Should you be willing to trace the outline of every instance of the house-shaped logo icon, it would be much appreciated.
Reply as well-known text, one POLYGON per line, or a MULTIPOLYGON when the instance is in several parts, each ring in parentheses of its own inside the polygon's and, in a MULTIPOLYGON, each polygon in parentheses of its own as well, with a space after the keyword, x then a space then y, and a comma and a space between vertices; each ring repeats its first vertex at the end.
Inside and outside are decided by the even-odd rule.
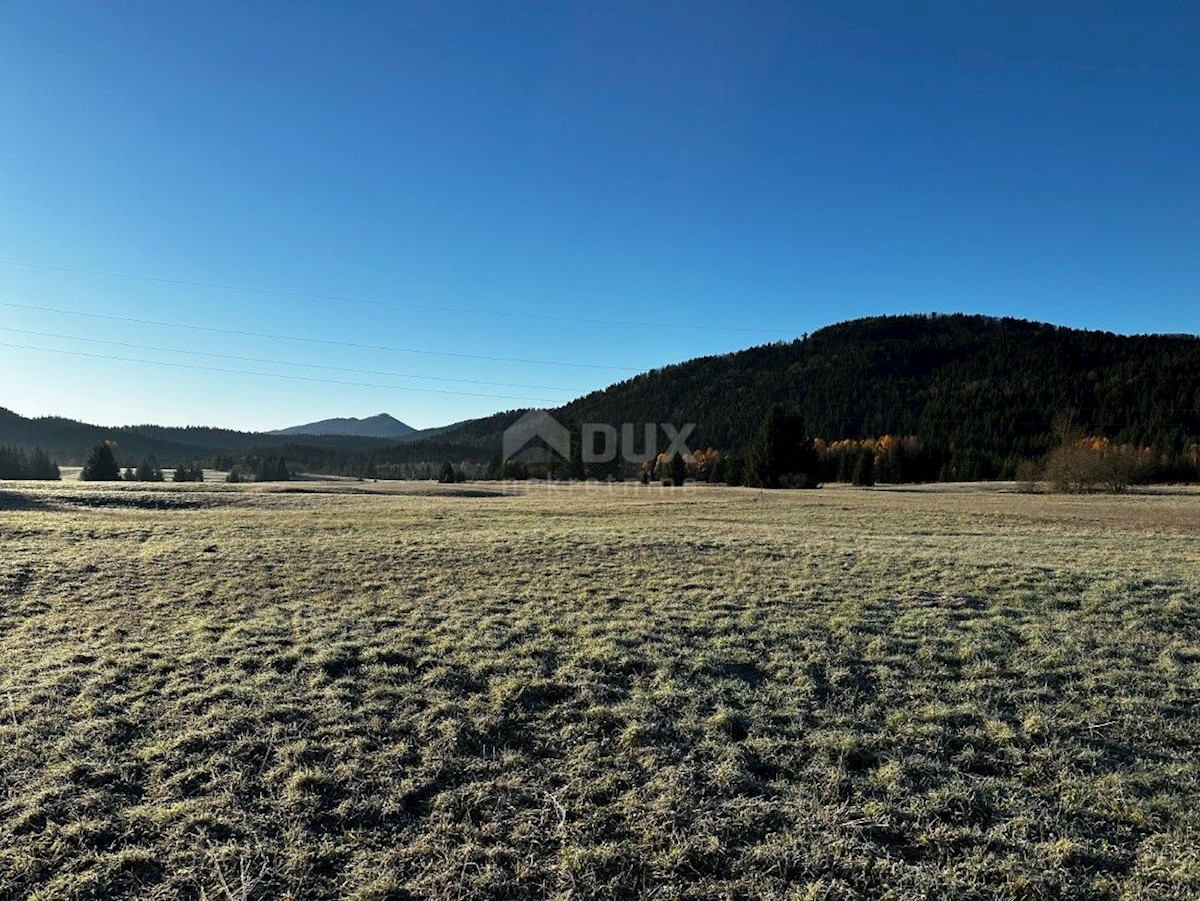
POLYGON ((503 455, 505 460, 530 458, 529 462, 549 462, 549 450, 556 454, 563 460, 569 460, 571 449, 570 431, 545 410, 530 410, 513 423, 503 434, 503 455))

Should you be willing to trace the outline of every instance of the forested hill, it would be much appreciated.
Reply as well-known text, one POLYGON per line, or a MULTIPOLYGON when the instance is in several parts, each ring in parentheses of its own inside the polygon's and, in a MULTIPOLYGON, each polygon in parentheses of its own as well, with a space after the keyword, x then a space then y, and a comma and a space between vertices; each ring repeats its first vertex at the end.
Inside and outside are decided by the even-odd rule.
POLYGON ((361 419, 352 417, 328 419, 271 431, 267 434, 300 436, 323 435, 350 436, 384 438, 391 440, 406 439, 417 434, 418 430, 385 413, 361 419))
POLYGON ((387 439, 338 436, 293 436, 250 433, 207 427, 166 427, 150 425, 114 427, 99 426, 59 417, 26 418, 0 407, 0 445, 24 448, 42 447, 57 461, 65 465, 82 463, 93 446, 102 441, 111 440, 117 443, 122 461, 134 465, 145 456, 154 455, 163 466, 174 466, 193 460, 208 462, 218 456, 256 450, 272 450, 299 461, 332 452, 364 454, 391 444, 387 439))
MULTIPOLYGON (((1193 336, 1122 336, 1016 320, 962 315, 876 317, 829 326, 799 340, 697 359, 651 371, 580 398, 551 412, 564 423, 696 423, 688 445, 738 453, 748 446, 767 409, 779 403, 804 415, 810 435, 829 440, 891 436, 915 436, 941 472, 968 479, 1011 475, 1018 460, 1040 458, 1053 446, 1056 420, 1071 418, 1077 432, 1178 455, 1200 440, 1200 338, 1193 336)), ((42 446, 61 462, 77 462, 98 440, 115 439, 127 459, 153 453, 164 466, 253 449, 274 449, 300 469, 347 474, 417 474, 442 461, 484 463, 500 457, 503 430, 522 413, 518 409, 428 432, 429 436, 400 444, 379 439, 251 434, 211 429, 167 429, 149 426, 108 429, 60 419, 29 420, 0 409, 0 445, 42 446)))
POLYGON ((573 421, 695 421, 698 442, 732 449, 746 444, 766 408, 775 403, 794 405, 805 417, 812 434, 830 439, 871 437, 885 434, 914 435, 939 446, 1039 453, 1049 445, 1056 416, 1070 413, 1083 431, 1141 445, 1176 446, 1200 439, 1200 338, 1193 336, 1122 336, 1010 319, 960 315, 875 317, 833 325, 794 342, 762 346, 726 355, 701 358, 655 370, 573 401, 558 412, 573 421))
MULTIPOLYGON (((690 445, 737 451, 746 447, 769 406, 780 403, 801 411, 812 435, 830 440, 895 435, 917 437, 957 471, 985 478, 1010 470, 1014 460, 1042 456, 1053 444, 1056 419, 1072 416, 1077 430, 1117 441, 1177 451, 1200 439, 1200 338, 1193 336, 1122 336, 1005 318, 959 315, 875 317, 826 327, 804 338, 662 367, 578 399, 552 412, 568 422, 697 423, 690 445)), ((439 448, 471 446, 482 452, 499 453, 500 432, 488 433, 478 420, 409 447, 407 459, 439 457, 439 448)), ((511 421, 511 416, 490 420, 496 427, 511 421)))

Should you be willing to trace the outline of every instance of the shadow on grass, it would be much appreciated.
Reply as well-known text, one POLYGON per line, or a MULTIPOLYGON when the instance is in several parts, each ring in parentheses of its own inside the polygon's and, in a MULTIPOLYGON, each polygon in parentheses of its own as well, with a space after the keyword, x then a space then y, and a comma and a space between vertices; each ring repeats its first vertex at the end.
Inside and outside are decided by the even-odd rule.
POLYGON ((406 490, 402 492, 390 492, 359 488, 330 487, 317 488, 301 487, 287 487, 274 490, 269 493, 276 494, 341 495, 361 495, 386 498, 395 497, 445 497, 468 498, 491 498, 516 496, 513 492, 475 488, 459 488, 451 486, 424 487, 414 490, 406 490))
POLYGON ((13 511, 26 511, 50 509, 50 505, 41 499, 18 492, 8 491, 0 491, 0 512, 13 511))
POLYGON ((88 494, 68 495, 57 499, 64 503, 87 508, 118 508, 152 510, 189 510, 211 508, 226 504, 227 500, 210 497, 200 498, 175 496, 169 493, 147 493, 122 492, 114 494, 88 494))

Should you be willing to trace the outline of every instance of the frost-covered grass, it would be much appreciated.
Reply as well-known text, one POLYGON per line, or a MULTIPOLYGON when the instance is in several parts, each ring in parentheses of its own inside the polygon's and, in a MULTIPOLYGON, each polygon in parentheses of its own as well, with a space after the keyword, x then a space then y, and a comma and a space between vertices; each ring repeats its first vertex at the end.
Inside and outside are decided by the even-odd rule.
POLYGON ((77 898, 1103 898, 1200 898, 1200 496, 1049 497, 974 491, 825 490, 779 493, 719 489, 366 486, 9 485, 0 485, 0 897, 77 898))

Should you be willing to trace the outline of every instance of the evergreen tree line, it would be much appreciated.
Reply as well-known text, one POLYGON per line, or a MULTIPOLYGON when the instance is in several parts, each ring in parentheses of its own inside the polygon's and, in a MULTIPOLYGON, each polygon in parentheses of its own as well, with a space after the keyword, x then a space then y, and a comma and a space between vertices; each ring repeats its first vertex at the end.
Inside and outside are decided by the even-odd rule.
MULTIPOLYGON (((1047 481, 1059 490, 1074 491, 1099 486, 1200 482, 1200 444, 1193 444, 1177 452, 1117 443, 1101 436, 1086 436, 1073 432, 1058 439, 1044 457, 1007 459, 1000 470, 1000 477, 1025 482, 1047 481)), ((961 455, 957 458, 926 447, 918 437, 885 435, 879 438, 826 442, 818 439, 815 444, 823 480, 864 484, 979 480, 987 469, 985 460, 961 455)))
MULTIPOLYGON (((981 458, 962 455, 955 458, 928 447, 916 436, 883 435, 877 438, 828 440, 810 438, 801 415, 778 404, 767 411, 749 448, 742 452, 704 448, 685 457, 661 455, 636 465, 623 461, 586 465, 573 446, 571 459, 551 458, 545 462, 503 461, 497 455, 484 465, 468 460, 442 462, 438 475, 440 481, 527 479, 618 481, 634 478, 646 483, 682 484, 689 480, 761 488, 810 488, 825 482, 846 482, 860 486, 947 481, 975 481, 987 467, 981 458)), ((1121 490, 1128 485, 1200 481, 1200 443, 1192 444, 1178 454, 1111 442, 1107 438, 1080 435, 1077 430, 1064 434, 1044 458, 1005 462, 1013 477, 1026 482, 1043 482, 1060 491, 1121 490)), ((433 478, 430 467, 415 466, 398 477, 433 478)))
MULTIPOLYGON (((136 468, 127 465, 123 471, 118 458, 118 445, 110 440, 95 445, 90 452, 79 476, 82 481, 120 481, 161 482, 165 481, 165 475, 157 460, 153 454, 143 457, 136 468)), ((204 478, 202 466, 196 462, 189 462, 176 468, 173 475, 173 482, 202 482, 204 478)))
POLYGON ((165 467, 178 467, 192 461, 211 462, 217 455, 252 454, 273 454, 290 456, 295 448, 310 448, 316 456, 324 452, 354 451, 364 454, 372 450, 392 446, 386 439, 348 436, 306 435, 301 437, 240 432, 226 429, 143 425, 113 428, 96 426, 58 417, 26 418, 0 407, 0 444, 23 448, 28 453, 38 446, 44 448, 50 457, 63 465, 82 465, 96 445, 105 440, 112 440, 119 446, 127 464, 135 467, 137 462, 152 455, 165 467))
POLYGON ((696 422, 695 443, 742 455, 749 451, 764 411, 779 403, 803 416, 811 433, 829 441, 878 439, 885 434, 917 438, 927 460, 919 465, 921 479, 1012 478, 1022 460, 1043 460, 1058 443, 1054 422, 1066 411, 1085 434, 1104 436, 1119 444, 1147 447, 1180 463, 1191 444, 1200 441, 1200 339, 1186 336, 1125 336, 1073 330, 1017 320, 958 315, 881 317, 833 325, 801 340, 753 348, 733 354, 703 358, 652 371, 575 401, 555 413, 557 417, 597 422, 696 422))
POLYGON ((58 464, 52 460, 44 449, 36 447, 27 453, 23 449, 15 447, 0 447, 0 479, 25 480, 49 480, 56 481, 62 479, 58 464))
MULTIPOLYGON (((1198 478, 1188 450, 1200 441, 1200 339, 1189 336, 1126 336, 1074 330, 1012 319, 956 315, 875 317, 832 326, 797 341, 768 345, 656 369, 550 411, 561 422, 697 424, 690 442, 694 447, 719 447, 723 457, 719 481, 750 482, 760 478, 749 465, 765 412, 778 406, 801 418, 817 441, 818 481, 907 482, 1013 479, 1032 465, 1041 466, 1061 443, 1055 422, 1067 414, 1084 435, 1102 436, 1117 445, 1148 449, 1155 463, 1139 467, 1138 478, 1174 481, 1198 478)), ((498 477, 512 472, 497 459, 503 432, 523 411, 511 411, 464 424, 427 439, 375 452, 371 457, 379 477, 414 477, 446 460, 498 477)), ((546 467, 537 477, 641 478, 643 467, 618 461, 608 469, 572 459, 546 467)), ((361 461, 343 461, 349 470, 362 469, 361 461)))
MULTIPOLYGON (((304 438, 304 443, 268 444, 268 437, 204 430, 126 429, 120 435, 164 459, 167 438, 212 448, 193 457, 255 479, 260 473, 256 460, 272 456, 286 461, 283 468, 366 478, 436 479, 445 461, 466 478, 660 479, 672 461, 585 461, 577 423, 696 423, 688 443, 694 448, 719 448, 719 462, 696 470, 685 460, 688 477, 741 484, 852 481, 861 483, 1013 478, 1046 465, 1063 442, 1055 423, 1066 415, 1080 434, 1137 450, 1134 480, 1172 481, 1200 479, 1190 448, 1200 443, 1200 339, 1188 336, 1126 336, 1074 330, 1012 319, 938 315, 870 318, 839 324, 792 342, 772 344, 657 369, 586 396, 550 412, 576 435, 569 460, 500 461, 503 431, 525 411, 508 411, 455 426, 429 438, 390 445, 374 441, 304 438), (798 417, 815 442, 816 463, 782 463, 792 474, 771 474, 780 449, 761 443, 764 413, 798 417)), ((0 409, 0 435, 29 449, 38 434, 76 435, 81 424, 55 420, 24 420, 0 409)))
POLYGON ((144 458, 138 465, 136 469, 126 467, 123 476, 126 481, 155 482, 165 482, 164 474, 155 457, 151 455, 144 458))
POLYGON ((768 488, 794 488, 817 487, 821 479, 821 468, 813 440, 808 436, 802 416, 777 404, 769 409, 756 431, 754 442, 744 454, 728 453, 712 447, 690 450, 687 454, 663 452, 639 461, 626 460, 619 442, 615 454, 599 460, 586 459, 582 452, 583 430, 576 425, 569 426, 571 449, 568 459, 549 453, 542 454, 539 459, 502 460, 497 454, 483 467, 468 460, 442 464, 438 479, 447 481, 468 478, 487 480, 528 479, 615 481, 637 480, 679 486, 691 481, 714 482, 768 488))
POLYGON ((286 458, 281 455, 273 454, 248 454, 234 457, 230 456, 219 456, 216 461, 216 469, 227 470, 226 481, 231 483, 288 481, 293 477, 286 458))

